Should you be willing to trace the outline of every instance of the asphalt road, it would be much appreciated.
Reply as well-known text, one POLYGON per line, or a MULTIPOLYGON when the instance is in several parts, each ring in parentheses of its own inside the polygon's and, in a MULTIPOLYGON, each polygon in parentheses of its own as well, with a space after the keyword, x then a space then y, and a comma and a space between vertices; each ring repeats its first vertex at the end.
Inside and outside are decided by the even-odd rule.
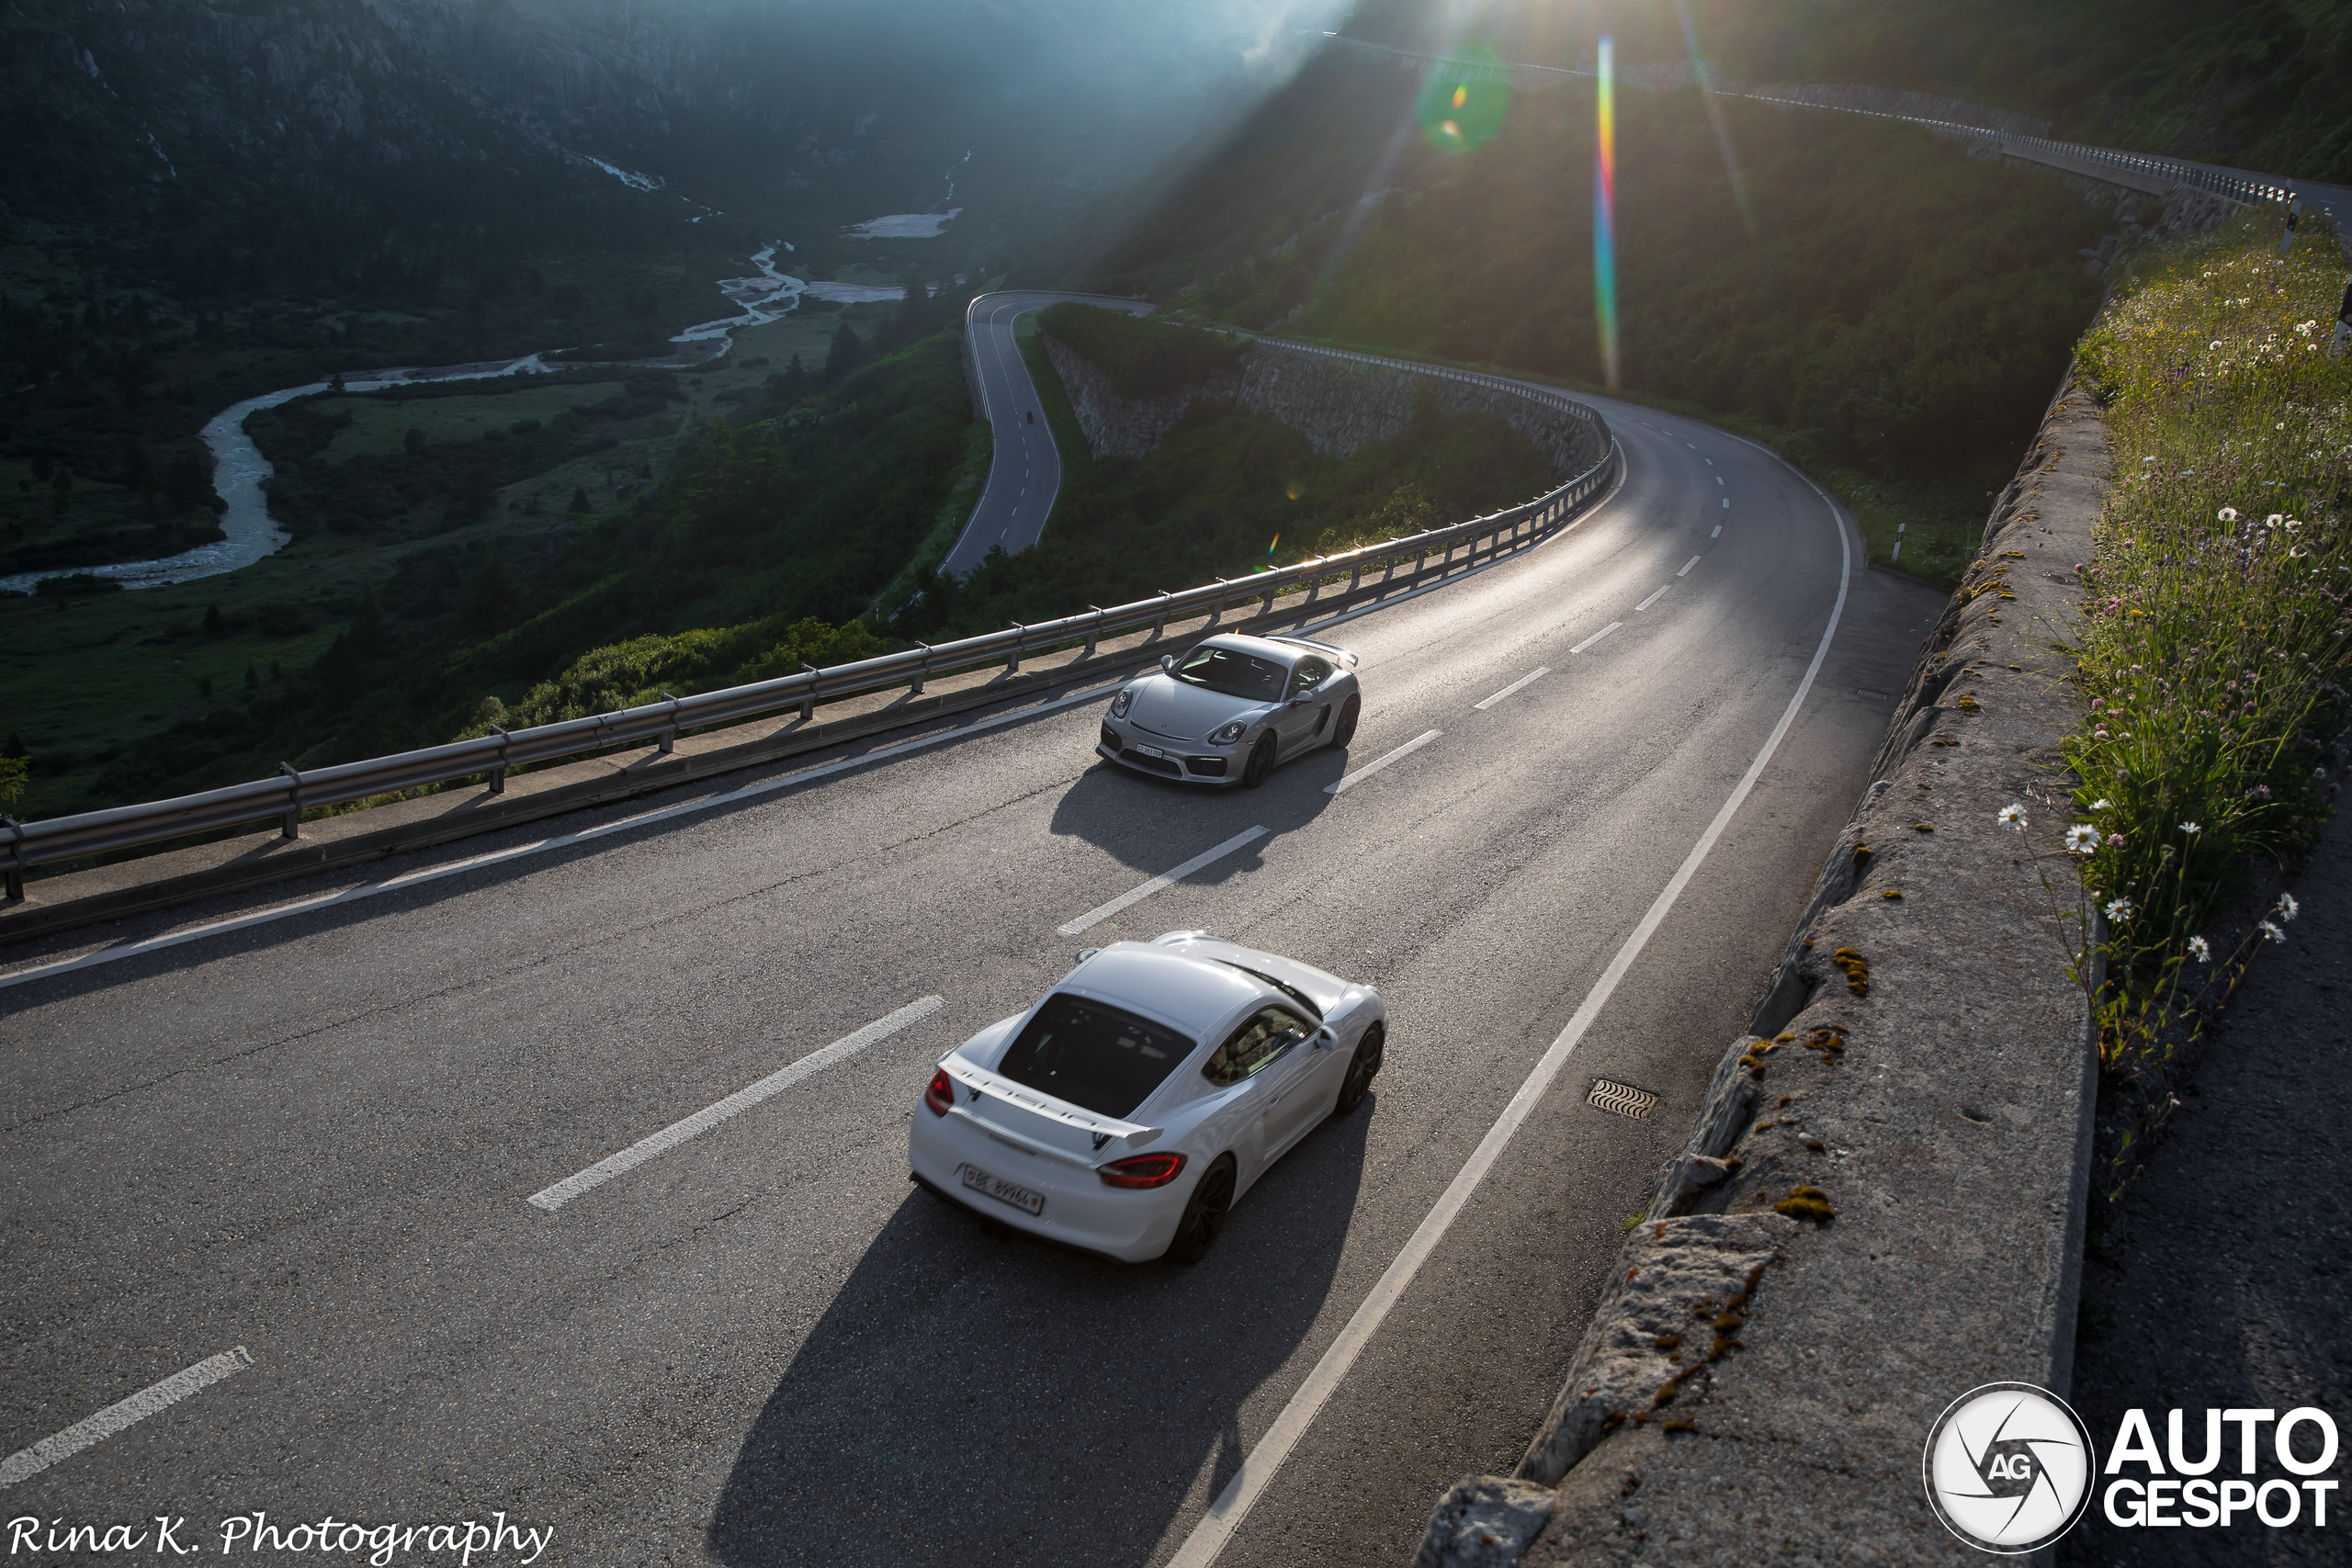
MULTIPOLYGON (((1843 593, 1835 637, 1776 753, 1554 1081, 1240 1522, 1220 1563, 1402 1563, 1438 1491, 1464 1472, 1510 1468, 1555 1393, 1620 1236, 1749 1008, 1849 808, 1939 594, 1861 567, 1859 542, 1811 486, 1753 446, 1702 424, 1608 405, 1628 458, 1624 484, 1571 533, 1328 632, 1363 655, 1364 717, 1351 752, 1310 754, 1255 792, 1194 793, 1096 761, 1097 697, 774 794, 348 905, 0 991, 9 1239, 0 1454, 17 1454, 177 1373, 242 1347, 252 1363, 0 1489, 6 1514, 101 1525, 181 1515, 208 1547, 229 1515, 413 1524, 506 1516, 558 1532, 541 1562, 1166 1563, 1279 1416, 1689 856, 1787 712, 1843 593), (1247 1197, 1203 1265, 1125 1268, 1010 1236, 908 1185, 904 1130, 934 1059, 961 1037, 1035 999, 1082 943, 1191 926, 1283 952, 1379 986, 1393 1017, 1385 1070, 1363 1111, 1318 1130, 1247 1197), (938 1008, 548 1211, 529 1198, 927 997, 938 1008), (1266 835, 1075 938, 1056 928, 1253 825, 1266 835), (1600 1075, 1657 1092, 1657 1115, 1632 1122, 1584 1103, 1600 1075), (1433 729, 1439 737, 1337 795, 1325 787, 1433 729)), ((0 970, 316 892, 325 879, 13 950, 0 970)), ((526 830, 447 850, 452 861, 534 836, 526 830)))
POLYGON ((1153 309, 1148 302, 1091 295, 1027 291, 993 293, 977 298, 967 310, 967 338, 978 371, 984 417, 993 428, 992 462, 983 491, 942 569, 964 576, 978 567, 993 547, 1015 555, 1034 545, 1043 530, 1061 480, 1061 461, 1014 335, 1018 319, 1057 302, 1076 301, 1142 314, 1153 309))

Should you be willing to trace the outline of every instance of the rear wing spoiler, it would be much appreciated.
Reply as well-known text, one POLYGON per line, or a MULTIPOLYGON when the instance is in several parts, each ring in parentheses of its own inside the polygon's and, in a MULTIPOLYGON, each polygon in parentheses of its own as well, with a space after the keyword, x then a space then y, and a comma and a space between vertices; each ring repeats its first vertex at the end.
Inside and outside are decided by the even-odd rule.
POLYGON ((1351 651, 1329 643, 1293 635, 1268 636, 1266 640, 1309 648, 1329 655, 1336 660, 1351 669, 1357 667, 1358 656, 1351 651))
POLYGON ((1158 1140, 1165 1133, 1162 1128, 1141 1125, 1093 1113, 951 1055, 940 1066, 956 1081, 964 1085, 975 1100, 984 1095, 1006 1100, 1030 1112, 1089 1133, 1099 1150, 1114 1140, 1124 1140, 1129 1148, 1142 1148, 1158 1140))

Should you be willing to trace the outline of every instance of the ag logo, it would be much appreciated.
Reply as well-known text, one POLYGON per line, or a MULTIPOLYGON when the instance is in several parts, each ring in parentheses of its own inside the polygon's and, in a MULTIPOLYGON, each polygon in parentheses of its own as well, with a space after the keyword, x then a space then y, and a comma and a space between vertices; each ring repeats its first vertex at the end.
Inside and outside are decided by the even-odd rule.
POLYGON ((2095 1458, 2087 1429, 2064 1401, 2032 1384, 1999 1382, 1973 1390, 1948 1407, 1930 1430, 1923 1459, 1923 1477, 1929 1502, 1940 1521, 1964 1542, 1990 1553, 2022 1554, 2050 1544, 2071 1529, 2089 1506, 2095 1458))

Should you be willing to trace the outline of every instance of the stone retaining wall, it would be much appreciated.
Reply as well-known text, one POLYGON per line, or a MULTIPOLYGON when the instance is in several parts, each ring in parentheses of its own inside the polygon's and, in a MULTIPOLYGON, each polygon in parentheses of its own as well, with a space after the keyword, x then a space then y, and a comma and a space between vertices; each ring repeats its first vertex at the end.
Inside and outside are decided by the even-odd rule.
MULTIPOLYGON (((1852 822, 1834 850, 1747 1034, 1725 1052, 1691 1135, 1629 1240, 1558 1398, 1513 1476, 1467 1479, 1438 1503, 1419 1564, 1800 1562, 1940 1565, 1966 1554, 1928 1509, 1919 1476, 1929 1427, 1951 1401, 1985 1382, 2022 1381, 2064 1393, 2070 1379, 2096 1077, 2090 1020, 2025 842, 1995 819, 2014 800, 2043 825, 2064 819, 2068 788, 2056 746, 2080 716, 2070 645, 2079 620, 2074 563, 2089 558, 2108 466, 2106 431, 2088 395, 2069 387, 1993 515, 1984 549, 1928 641, 1852 822)), ((2048 868, 2067 898, 2072 866, 2048 868)))
POLYGON ((1419 398, 1430 397, 1448 409, 1494 414, 1549 455, 1555 480, 1565 480, 1590 467, 1602 454, 1591 424, 1508 391, 1292 349, 1261 341, 1246 350, 1238 372, 1219 375, 1178 393, 1153 399, 1126 398, 1090 362, 1049 333, 1044 337, 1047 354, 1069 398, 1092 456, 1136 457, 1155 448, 1196 400, 1228 402, 1244 412, 1269 413, 1300 434, 1323 456, 1344 456, 1402 433, 1419 398))

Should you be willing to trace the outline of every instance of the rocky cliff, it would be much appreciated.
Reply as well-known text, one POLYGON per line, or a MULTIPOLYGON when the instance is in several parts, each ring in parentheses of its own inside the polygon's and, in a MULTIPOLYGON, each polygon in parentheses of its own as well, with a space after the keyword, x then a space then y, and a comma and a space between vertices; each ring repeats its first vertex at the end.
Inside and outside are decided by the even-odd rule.
POLYGON ((1430 397, 1450 410, 1494 414, 1550 456, 1555 479, 1565 479, 1590 466, 1600 455, 1589 423, 1504 391, 1260 343, 1244 353, 1238 371, 1216 375, 1176 393, 1154 398, 1127 398, 1114 389, 1107 375, 1048 333, 1044 339, 1049 358, 1064 384, 1093 456, 1139 457, 1156 447, 1196 400, 1229 402, 1245 412, 1269 413, 1305 437, 1318 454, 1340 457, 1399 434, 1410 420, 1417 398, 1430 397))

